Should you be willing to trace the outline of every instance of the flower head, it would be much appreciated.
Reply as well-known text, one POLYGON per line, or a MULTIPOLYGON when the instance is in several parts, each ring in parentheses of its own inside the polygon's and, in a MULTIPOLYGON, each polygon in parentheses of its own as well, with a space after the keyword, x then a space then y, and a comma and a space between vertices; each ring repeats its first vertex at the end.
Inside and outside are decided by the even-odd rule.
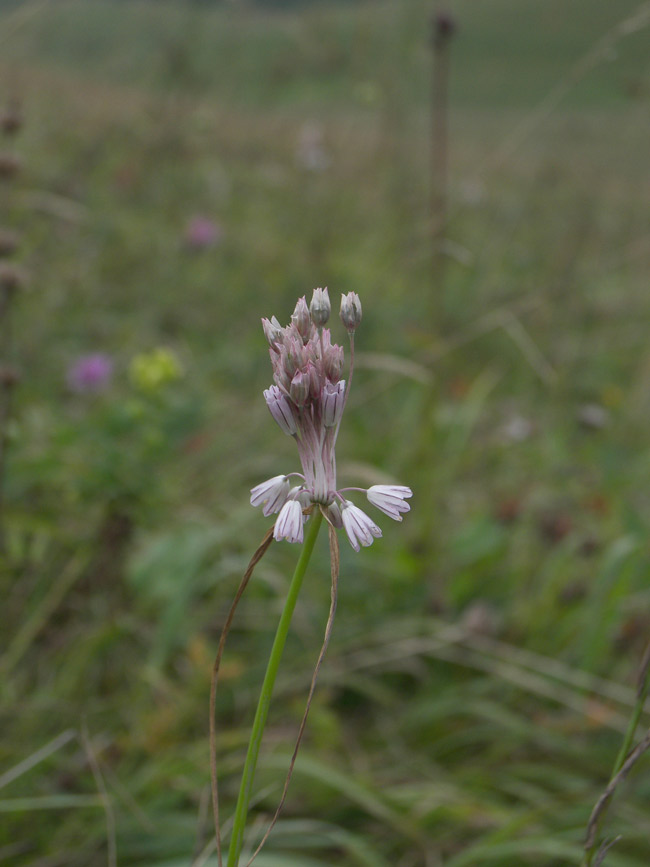
POLYGON ((187 225, 185 233, 185 241, 188 247, 195 250, 202 250, 213 246, 220 241, 222 234, 222 230, 220 226, 208 217, 202 216, 196 216, 191 219, 187 225))
POLYGON ((113 362, 109 355, 101 353, 96 353, 79 357, 68 369, 66 377, 67 383, 70 390, 79 393, 98 393, 105 390, 110 384, 113 373, 113 362))
POLYGON ((156 391, 163 386, 180 378, 182 373, 181 365, 176 355, 169 349, 159 347, 149 352, 140 354, 134 357, 129 368, 129 375, 133 384, 144 391, 156 391))
MULTIPOLYGON (((330 330, 324 327, 330 317, 331 307, 327 290, 317 288, 308 307, 304 296, 298 300, 289 325, 282 327, 275 316, 261 320, 268 345, 275 383, 263 392, 269 411, 283 432, 295 438, 303 472, 276 476, 251 489, 251 505, 262 507, 265 516, 279 512, 274 531, 274 538, 297 542, 303 541, 303 524, 315 506, 319 507, 331 526, 344 529, 353 548, 357 551, 382 535, 380 529, 366 514, 343 495, 343 490, 337 489, 335 447, 352 377, 352 364, 347 381, 341 378, 344 356, 342 347, 332 342, 330 330), (302 483, 289 490, 289 476, 298 476, 302 483)), ((376 485, 364 492, 370 502, 395 520, 400 520, 410 506, 404 501, 412 495, 408 487, 393 485, 376 485)), ((342 297, 341 318, 349 334, 352 346, 353 335, 361 320, 361 303, 355 292, 342 297)))

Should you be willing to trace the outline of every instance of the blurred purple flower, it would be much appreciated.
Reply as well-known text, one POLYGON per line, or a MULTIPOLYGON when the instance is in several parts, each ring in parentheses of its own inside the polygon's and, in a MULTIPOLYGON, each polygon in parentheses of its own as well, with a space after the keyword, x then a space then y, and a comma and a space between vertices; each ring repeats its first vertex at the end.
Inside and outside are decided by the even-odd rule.
POLYGON ((200 250, 211 247, 219 242, 223 233, 221 226, 209 218, 202 216, 195 216, 188 222, 185 233, 185 241, 188 247, 195 250, 200 250))
POLYGON ((109 355, 99 353, 79 357, 68 369, 66 377, 67 384, 71 391, 78 393, 97 393, 103 391, 109 386, 113 373, 113 362, 109 355))

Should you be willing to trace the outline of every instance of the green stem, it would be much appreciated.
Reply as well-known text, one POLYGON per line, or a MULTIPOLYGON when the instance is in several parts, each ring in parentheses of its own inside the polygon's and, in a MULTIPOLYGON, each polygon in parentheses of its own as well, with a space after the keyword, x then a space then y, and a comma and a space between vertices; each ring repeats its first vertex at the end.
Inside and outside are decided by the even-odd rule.
POLYGON ((261 743, 270 705, 271 697, 279 666, 299 592, 316 540, 322 520, 321 512, 317 509, 308 524, 308 530, 298 562, 293 575, 284 607, 278 626, 269 659, 253 724, 235 812, 232 835, 226 867, 237 867, 240 857, 251 792, 261 743))

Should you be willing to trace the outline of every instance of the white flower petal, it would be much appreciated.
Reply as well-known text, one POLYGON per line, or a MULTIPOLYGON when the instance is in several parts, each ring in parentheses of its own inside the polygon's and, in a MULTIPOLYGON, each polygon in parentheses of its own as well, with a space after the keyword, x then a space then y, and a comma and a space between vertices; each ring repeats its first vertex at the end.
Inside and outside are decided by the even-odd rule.
POLYGON ((373 485, 366 492, 369 502, 393 519, 398 521, 402 520, 401 514, 410 511, 410 505, 404 501, 412 496, 412 492, 410 488, 404 486, 386 485, 373 485))
POLYGON ((355 551, 359 551, 361 546, 367 547, 372 544, 373 540, 382 536, 382 531, 372 520, 369 516, 351 502, 345 501, 341 514, 342 522, 350 543, 355 551))
POLYGON ((300 503, 296 500, 289 500, 283 506, 276 521, 274 529, 274 538, 278 541, 283 538, 292 543, 303 542, 303 522, 302 509, 300 503))
POLYGON ((251 490, 251 504, 256 507, 264 504, 263 511, 263 515, 268 516, 279 511, 287 499, 290 489, 290 484, 288 478, 282 474, 259 484, 251 490))

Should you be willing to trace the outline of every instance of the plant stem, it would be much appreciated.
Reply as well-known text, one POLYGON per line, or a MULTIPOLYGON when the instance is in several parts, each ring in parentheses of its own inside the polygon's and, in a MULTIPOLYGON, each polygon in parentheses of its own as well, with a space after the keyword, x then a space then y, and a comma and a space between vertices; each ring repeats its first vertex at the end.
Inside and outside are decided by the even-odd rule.
POLYGON ((271 697, 296 602, 302 583, 316 540, 322 520, 321 510, 316 510, 308 525, 308 529, 301 553, 292 578, 288 593, 272 647, 251 732, 234 819, 233 828, 227 863, 227 867, 237 867, 243 844, 243 839, 249 804, 259 752, 270 705, 271 697))

